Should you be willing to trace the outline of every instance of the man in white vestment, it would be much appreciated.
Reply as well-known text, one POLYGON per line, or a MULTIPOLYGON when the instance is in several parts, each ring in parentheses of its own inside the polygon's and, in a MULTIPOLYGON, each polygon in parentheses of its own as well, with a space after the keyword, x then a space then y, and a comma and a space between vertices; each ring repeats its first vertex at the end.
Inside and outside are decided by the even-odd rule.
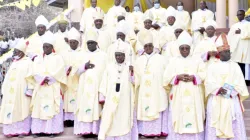
POLYGON ((86 33, 85 31, 87 48, 88 49, 83 55, 81 58, 83 59, 82 69, 84 69, 80 74, 79 80, 79 84, 77 92, 76 106, 75 115, 74 134, 79 135, 87 135, 91 134, 98 135, 100 122, 101 110, 102 110, 101 105, 99 102, 99 90, 100 84, 102 80, 103 73, 107 64, 107 57, 106 53, 102 52, 97 46, 98 34, 95 30, 88 30, 86 33))
POLYGON ((138 130, 140 135, 147 136, 151 136, 155 137, 160 136, 167 136, 168 132, 167 131, 167 117, 168 99, 167 94, 162 85, 163 79, 162 79, 166 64, 163 56, 154 51, 153 40, 153 36, 149 31, 144 30, 139 32, 138 37, 139 40, 144 49, 144 53, 138 57, 135 63, 135 91, 138 92, 137 110, 138 130))
POLYGON ((134 60, 134 51, 130 43, 126 41, 126 37, 127 37, 129 31, 127 27, 127 25, 125 21, 126 20, 123 20, 119 22, 116 28, 116 40, 109 46, 107 50, 108 60, 109 64, 111 62, 115 62, 115 56, 114 54, 116 49, 119 48, 120 45, 124 45, 127 46, 128 49, 126 49, 126 55, 130 56, 131 57, 126 57, 125 60, 130 62, 130 60, 133 64, 134 60))
POLYGON ((69 47, 68 42, 68 32, 67 28, 68 26, 68 22, 67 18, 63 15, 60 15, 60 17, 57 23, 58 23, 58 27, 59 29, 57 33, 55 33, 56 40, 55 47, 56 48, 54 48, 57 53, 59 54, 63 53, 63 52, 68 50, 69 47))
POLYGON ((189 12, 184 10, 184 5, 182 1, 178 1, 180 2, 177 2, 177 7, 176 18, 177 22, 182 22, 184 24, 185 28, 185 30, 189 30, 190 28, 191 19, 190 16, 189 12))
POLYGON ((91 2, 91 7, 85 9, 82 15, 82 17, 80 23, 80 30, 82 33, 85 32, 86 29, 94 27, 94 23, 93 20, 94 22, 93 16, 94 16, 96 12, 102 12, 104 13, 102 9, 99 7, 97 7, 97 0, 90 0, 91 2))
POLYGON ((203 61, 206 62, 207 66, 210 65, 210 64, 218 61, 219 55, 216 48, 216 44, 215 44, 218 37, 215 34, 217 26, 216 21, 212 20, 208 20, 204 25, 205 31, 207 35, 200 43, 196 45, 193 55, 199 57, 200 59, 201 57, 203 61))
POLYGON ((46 31, 48 30, 49 21, 42 15, 39 15, 36 20, 35 22, 37 29, 37 34, 36 34, 32 36, 28 39, 29 41, 29 46, 26 51, 27 54, 33 61, 36 56, 41 55, 43 54, 43 50, 42 45, 43 45, 42 40, 46 31))
POLYGON ((240 66, 244 76, 247 81, 250 80, 249 68, 250 62, 250 22, 249 22, 244 19, 245 17, 245 11, 243 10, 239 10, 237 13, 237 17, 239 21, 240 22, 235 23, 230 29, 229 34, 228 32, 229 43, 231 47, 232 56, 231 60, 235 62, 239 63, 240 66))
POLYGON ((81 48, 80 47, 80 35, 79 31, 72 27, 69 31, 67 36, 69 44, 69 48, 62 53, 64 54, 62 54, 66 68, 65 67, 66 70, 65 71, 67 75, 67 88, 65 92, 64 93, 64 125, 67 127, 72 127, 74 124, 74 113, 76 105, 77 95, 79 79, 79 75, 77 72, 80 64, 81 66, 83 59, 82 58, 84 55, 83 49, 81 48))
POLYGON ((245 82, 244 77, 240 69, 239 65, 231 60, 230 47, 228 43, 227 38, 225 34, 221 34, 216 42, 217 49, 219 53, 220 59, 217 63, 214 63, 210 65, 207 71, 207 75, 205 81, 205 86, 206 92, 205 96, 207 101, 206 118, 205 140, 247 140, 246 130, 243 116, 244 108, 242 102, 249 97, 249 92, 245 82))
POLYGON ((138 33, 140 29, 142 29, 144 25, 143 22, 143 12, 140 11, 140 6, 141 5, 138 4, 134 5, 134 9, 132 13, 129 15, 127 19, 131 27, 135 32, 136 34, 138 33))
POLYGON ((121 44, 116 49, 113 55, 115 55, 115 62, 111 62, 106 68, 104 72, 101 84, 99 91, 100 95, 104 96, 101 100, 105 101, 104 108, 102 112, 102 119, 100 127, 100 131, 97 139, 104 140, 138 140, 138 132, 137 125, 136 114, 134 110, 135 106, 135 96, 133 87, 134 81, 134 77, 133 66, 131 66, 131 62, 126 60, 126 57, 131 57, 126 53, 129 49, 125 44, 121 44))
POLYGON ((147 10, 145 13, 147 14, 148 12, 152 13, 153 17, 152 23, 152 27, 157 30, 161 28, 161 27, 165 25, 166 17, 166 13, 167 13, 165 8, 161 7, 160 2, 160 0, 154 0, 153 5, 154 3, 154 7, 151 7, 153 8, 147 10))
POLYGON ((118 15, 122 15, 121 14, 125 16, 126 18, 126 11, 121 5, 121 0, 114 0, 114 6, 109 9, 105 17, 105 23, 104 21, 105 25, 106 25, 110 28, 111 26, 111 28, 116 26, 116 24, 118 21, 117 22, 118 16, 118 15))
POLYGON ((205 31, 204 24, 205 24, 207 20, 213 20, 214 18, 214 13, 206 8, 206 3, 205 1, 201 1, 200 4, 200 9, 197 9, 199 10, 193 12, 192 15, 192 19, 191 28, 193 35, 193 37, 194 45, 198 44, 202 39, 203 41, 205 31))

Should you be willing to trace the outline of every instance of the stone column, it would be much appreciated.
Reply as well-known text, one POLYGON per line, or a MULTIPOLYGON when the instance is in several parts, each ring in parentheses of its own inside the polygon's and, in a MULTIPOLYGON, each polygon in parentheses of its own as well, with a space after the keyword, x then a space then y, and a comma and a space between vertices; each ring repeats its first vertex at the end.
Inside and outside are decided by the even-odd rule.
POLYGON ((216 21, 219 29, 220 28, 226 28, 226 0, 217 0, 216 3, 216 21))
POLYGON ((72 22, 80 22, 82 13, 83 12, 84 0, 68 0, 68 8, 72 8, 74 9, 71 13, 70 17, 72 22))
POLYGON ((229 27, 231 27, 235 22, 236 24, 236 19, 235 19, 237 14, 238 8, 238 0, 229 0, 229 27))

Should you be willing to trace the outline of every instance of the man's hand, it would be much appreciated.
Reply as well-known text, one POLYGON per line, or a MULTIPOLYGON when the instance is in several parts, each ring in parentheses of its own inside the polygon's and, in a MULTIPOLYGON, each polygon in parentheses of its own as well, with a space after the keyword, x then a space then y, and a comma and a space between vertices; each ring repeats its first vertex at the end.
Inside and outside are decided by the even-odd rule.
POLYGON ((215 56, 214 57, 219 53, 216 51, 210 51, 208 52, 209 56, 213 57, 211 56, 215 56))
POLYGON ((202 35, 204 33, 205 29, 206 28, 202 27, 198 30, 202 35))
POLYGON ((224 95, 227 93, 227 90, 223 88, 220 88, 219 93, 219 94, 224 95))
POLYGON ((139 31, 140 30, 134 30, 134 31, 136 35, 139 31))
POLYGON ((46 77, 43 83, 45 84, 43 85, 48 85, 49 81, 48 77, 46 77))
POLYGON ((189 75, 188 78, 188 82, 193 82, 195 78, 194 75, 189 75))
POLYGON ((235 34, 241 34, 241 29, 237 28, 239 29, 235 31, 235 34))
POLYGON ((96 66, 95 65, 90 63, 90 61, 89 61, 85 64, 85 68, 86 70, 88 69, 92 69, 96 66))
POLYGON ((189 75, 185 74, 181 74, 177 76, 177 79, 181 81, 187 82, 188 78, 189 75))

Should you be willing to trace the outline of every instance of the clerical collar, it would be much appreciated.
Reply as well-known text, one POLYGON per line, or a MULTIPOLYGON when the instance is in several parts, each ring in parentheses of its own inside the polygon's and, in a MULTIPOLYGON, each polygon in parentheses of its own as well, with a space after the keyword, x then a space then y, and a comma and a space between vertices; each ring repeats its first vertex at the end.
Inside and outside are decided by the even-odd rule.
MULTIPOLYGON (((87 49, 87 51, 88 53, 95 53, 98 52, 99 50, 98 48, 96 48, 96 50, 92 52, 87 49)), ((97 47, 97 46, 96 46, 97 47)))
POLYGON ((247 22, 244 18, 241 22, 240 20, 240 23, 244 23, 247 22))
POLYGON ((215 35, 212 37, 206 37, 206 39, 214 43, 216 41, 217 37, 215 35))
POLYGON ((145 53, 146 56, 149 57, 153 56, 155 53, 154 51, 150 54, 145 53))
POLYGON ((70 48, 70 51, 75 52, 80 50, 80 47, 79 46, 74 50, 70 48))

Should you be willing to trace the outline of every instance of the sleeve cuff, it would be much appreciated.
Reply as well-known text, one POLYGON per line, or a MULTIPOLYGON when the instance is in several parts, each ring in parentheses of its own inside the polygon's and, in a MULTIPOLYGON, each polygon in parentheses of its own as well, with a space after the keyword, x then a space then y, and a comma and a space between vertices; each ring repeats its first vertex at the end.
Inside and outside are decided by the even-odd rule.
POLYGON ((33 91, 33 90, 28 89, 25 94, 26 94, 26 96, 32 97, 33 91))
POLYGON ((206 53, 202 54, 201 58, 202 58, 203 61, 206 62, 210 59, 210 57, 207 51, 206 53))
POLYGON ((85 64, 83 65, 77 70, 77 74, 80 75, 86 71, 85 64))
POLYGON ((99 102, 100 104, 104 104, 105 102, 105 98, 102 93, 99 93, 99 102))
POLYGON ((40 84, 42 87, 45 83, 45 81, 46 77, 44 77, 40 84))
POLYGON ((56 79, 51 76, 47 78, 49 79, 49 80, 48 84, 51 85, 55 83, 56 81, 56 79))
POLYGON ((172 81, 171 84, 174 85, 178 85, 179 84, 179 80, 178 80, 177 76, 175 76, 172 81))
POLYGON ((168 43, 167 43, 161 48, 165 51, 168 45, 168 43))
POLYGON ((65 69, 67 77, 68 75, 69 77, 70 71, 69 70, 70 66, 67 66, 65 69))
POLYGON ((134 75, 131 75, 130 77, 130 81, 133 85, 135 83, 135 79, 134 75))
POLYGON ((203 82, 202 81, 199 77, 200 76, 194 75, 192 75, 194 76, 193 84, 195 85, 199 85, 203 82))
POLYGON ((142 55, 144 52, 144 50, 138 50, 137 53, 138 55, 142 55))

